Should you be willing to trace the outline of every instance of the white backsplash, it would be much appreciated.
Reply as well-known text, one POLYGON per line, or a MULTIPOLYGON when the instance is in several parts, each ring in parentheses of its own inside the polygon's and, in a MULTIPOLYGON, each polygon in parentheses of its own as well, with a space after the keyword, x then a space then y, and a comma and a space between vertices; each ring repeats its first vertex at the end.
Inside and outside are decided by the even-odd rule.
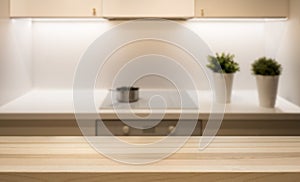
MULTIPOLYGON (((56 21, 52 20, 46 21, 33 21, 33 81, 35 88, 48 89, 71 89, 73 85, 74 73, 81 56, 93 41, 105 32, 120 22, 108 21, 56 21)), ((252 62, 259 57, 264 56, 269 52, 277 51, 276 45, 271 48, 267 47, 272 37, 266 35, 266 22, 262 20, 258 21, 201 21, 194 20, 192 21, 180 22, 198 34, 209 46, 213 52, 228 52, 236 55, 236 61, 240 63, 241 71, 236 75, 234 89, 255 89, 255 80, 250 71, 252 62)), ((184 65, 199 84, 199 89, 209 89, 209 85, 206 78, 201 69, 196 67, 192 60, 180 50, 173 46, 161 42, 149 41, 142 41, 132 44, 130 44, 114 54, 101 73, 101 82, 97 82, 96 88, 110 88, 112 84, 112 78, 124 64, 132 58, 141 54, 154 52, 169 56, 177 60, 179 64, 184 65)), ((161 78, 152 76, 138 81, 138 85, 145 88, 167 88, 172 87, 169 82, 161 78)), ((282 34, 282 30, 274 29, 274 39, 282 34)), ((277 22, 283 26, 282 22, 277 22)))
MULTIPOLYGON (((299 82, 300 74, 299 70, 300 66, 300 10, 299 12, 300 4, 300 0, 290 0, 290 15, 289 20, 285 29, 283 30, 284 34, 284 38, 274 43, 280 46, 278 51, 277 58, 281 61, 283 68, 283 73, 280 79, 280 95, 290 101, 300 106, 300 80, 299 82)), ((270 30, 270 32, 274 29, 270 30)))
POLYGON ((0 106, 22 95, 28 91, 32 88, 32 36, 31 21, 27 20, 19 20, 17 21, 6 18, 0 18, 0 78, 0 106))

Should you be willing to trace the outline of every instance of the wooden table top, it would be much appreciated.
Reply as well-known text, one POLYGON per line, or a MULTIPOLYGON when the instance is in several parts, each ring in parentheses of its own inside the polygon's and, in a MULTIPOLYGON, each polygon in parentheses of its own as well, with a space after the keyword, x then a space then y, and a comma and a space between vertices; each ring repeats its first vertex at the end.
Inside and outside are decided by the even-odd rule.
MULTIPOLYGON (((220 176, 237 179, 258 179, 271 180, 285 179, 287 174, 289 179, 297 181, 300 173, 300 137, 218 137, 203 151, 199 151, 199 141, 200 137, 191 137, 185 145, 174 154, 160 161, 145 165, 132 165, 120 163, 112 160, 96 152, 86 141, 83 137, 0 137, 0 181, 20 178, 24 181, 22 177, 26 176, 32 179, 32 175, 41 180, 49 177, 55 174, 60 174, 62 181, 81 175, 100 175, 107 177, 113 181, 122 178, 126 181, 135 178, 134 174, 144 176, 146 182, 149 176, 149 181, 153 181, 155 174, 160 174, 165 180, 172 179, 174 175, 179 179, 190 177, 190 181, 197 180, 205 175, 207 179, 218 179, 220 176), (245 178, 239 178, 242 174, 246 174, 245 178), (108 177, 109 174, 114 176, 108 177)), ((143 144, 154 142, 160 140, 160 137, 121 137, 120 139, 130 143, 143 144)), ((118 148, 117 144, 107 142, 107 146, 118 148)), ((162 151, 173 144, 170 143, 161 147, 162 151)), ((143 154, 138 157, 151 155, 151 149, 147 154, 143 154)), ((121 147, 119 150, 121 155, 123 150, 121 147)), ((97 137, 98 140, 103 139, 103 137, 97 137)))

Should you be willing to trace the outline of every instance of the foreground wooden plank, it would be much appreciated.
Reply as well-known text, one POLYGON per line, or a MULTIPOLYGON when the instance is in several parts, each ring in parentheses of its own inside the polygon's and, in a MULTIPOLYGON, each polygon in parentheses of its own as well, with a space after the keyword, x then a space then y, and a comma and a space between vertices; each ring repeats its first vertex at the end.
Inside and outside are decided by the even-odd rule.
POLYGON ((22 181, 23 182, 70 182, 68 181, 77 182, 121 182, 135 182, 139 181, 148 182, 187 182, 197 182, 201 181, 210 182, 239 182, 243 181, 252 182, 283 182, 281 181, 289 182, 295 182, 299 181, 299 175, 291 173, 101 173, 46 173, 1 173, 0 178, 2 182, 22 181))
MULTIPOLYGON (((200 137, 191 137, 184 146, 174 154, 161 161, 146 165, 132 165, 120 163, 109 159, 98 153, 87 143, 83 137, 0 137, 0 181, 66 181, 137 181, 187 181, 191 182, 198 181, 276 181, 300 181, 300 137, 217 137, 211 145, 206 149, 202 151, 198 149, 200 137)), ((174 138, 171 143, 163 145, 159 145, 159 150, 151 149, 145 153, 126 153, 126 151, 136 151, 134 146, 127 149, 121 148, 115 143, 107 141, 103 146, 115 148, 111 152, 123 159, 133 158, 145 159, 157 155, 167 149, 172 147, 172 143, 178 139, 174 138)), ((142 144, 154 142, 160 139, 159 137, 122 137, 121 140, 138 144, 142 144)), ((95 141, 105 141, 105 137, 95 137, 95 141)))

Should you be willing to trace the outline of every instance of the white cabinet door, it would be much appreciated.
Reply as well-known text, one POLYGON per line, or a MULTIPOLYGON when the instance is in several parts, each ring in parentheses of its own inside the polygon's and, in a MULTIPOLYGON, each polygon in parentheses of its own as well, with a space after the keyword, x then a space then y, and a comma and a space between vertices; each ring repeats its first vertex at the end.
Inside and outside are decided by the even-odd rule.
POLYGON ((10 17, 40 17, 45 18, 43 17, 56 18, 54 17, 62 18, 66 17, 67 18, 72 17, 76 18, 77 17, 100 17, 102 13, 101 12, 102 0, 11 0, 10 7, 10 17))
POLYGON ((107 18, 187 18, 194 17, 194 0, 103 0, 103 16, 107 18))
POLYGON ((196 0, 196 7, 195 11, 197 17, 210 18, 281 18, 288 17, 289 9, 289 0, 196 0))

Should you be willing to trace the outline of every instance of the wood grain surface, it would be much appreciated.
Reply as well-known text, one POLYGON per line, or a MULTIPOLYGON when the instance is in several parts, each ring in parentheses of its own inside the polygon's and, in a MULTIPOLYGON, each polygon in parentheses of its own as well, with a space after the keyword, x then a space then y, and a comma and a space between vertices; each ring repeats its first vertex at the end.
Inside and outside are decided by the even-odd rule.
MULTIPOLYGON (((167 158, 157 162, 145 165, 135 165, 125 164, 114 161, 95 151, 86 141, 83 137, 0 137, 0 181, 8 182, 17 181, 27 182, 44 181, 126 181, 162 181, 167 182, 172 181, 187 181, 191 182, 198 181, 287 181, 300 181, 300 137, 218 137, 203 151, 199 150, 199 137, 193 137, 176 153, 167 158)), ((117 148, 119 147, 117 143, 110 142, 103 137, 94 137, 93 140, 102 140, 103 146, 118 149, 117 154, 122 155, 124 158, 129 157, 146 158, 152 155, 156 155, 158 150, 154 149, 142 154, 127 155, 127 149, 117 148)), ((138 144, 148 144, 163 139, 159 137, 121 137, 120 139, 129 143, 138 144)), ((168 143, 157 146, 162 152, 171 147, 179 140, 175 137, 168 143)), ((131 149, 137 148, 133 145, 131 149)))

